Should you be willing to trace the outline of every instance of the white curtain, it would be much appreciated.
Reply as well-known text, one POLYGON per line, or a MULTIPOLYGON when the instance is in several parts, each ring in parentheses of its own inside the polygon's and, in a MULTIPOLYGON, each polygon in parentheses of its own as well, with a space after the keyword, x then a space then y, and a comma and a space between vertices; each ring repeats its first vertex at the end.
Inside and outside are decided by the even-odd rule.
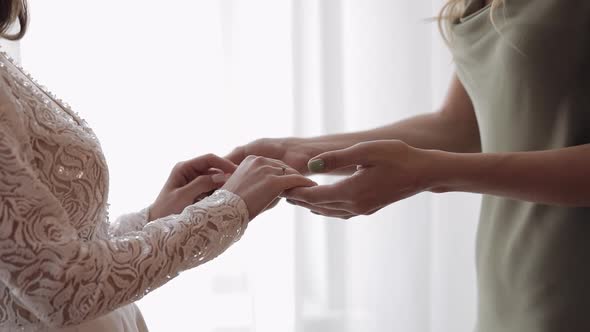
MULTIPOLYGON (((123 1, 29 0, 33 18, 29 35, 20 44, 23 65, 56 93, 69 101, 96 130, 111 168, 111 216, 144 207, 154 199, 174 162, 208 152, 225 153, 235 146, 260 137, 305 136, 369 128, 423 112, 435 110, 440 103, 453 68, 433 23, 424 21, 435 14, 443 1, 337 0, 197 0, 131 0, 123 1)), ((418 332, 471 331, 475 319, 474 241, 479 197, 462 194, 439 196, 423 194, 386 209, 373 216, 342 222, 319 217, 283 204, 253 222, 244 239, 215 261, 188 272, 138 302, 152 331, 272 332, 401 331, 418 332)))

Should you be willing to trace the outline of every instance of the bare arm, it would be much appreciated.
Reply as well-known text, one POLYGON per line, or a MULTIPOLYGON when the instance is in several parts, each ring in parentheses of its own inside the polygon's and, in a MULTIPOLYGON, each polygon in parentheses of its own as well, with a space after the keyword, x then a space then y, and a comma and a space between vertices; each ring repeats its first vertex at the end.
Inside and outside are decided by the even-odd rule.
POLYGON ((414 148, 398 140, 383 140, 360 143, 345 149, 327 152, 318 156, 315 160, 322 160, 325 166, 322 172, 329 172, 349 165, 362 166, 352 175, 336 183, 314 187, 292 189, 284 194, 290 203, 307 208, 316 213, 332 217, 346 219, 359 215, 370 215, 391 204, 424 191, 430 191, 439 193, 456 191, 486 194, 547 205, 571 207, 590 207, 590 178, 586 176, 590 167, 590 144, 544 151, 504 153, 458 153, 414 148))
POLYGON ((433 151, 428 152, 432 157, 432 165, 437 165, 428 171, 431 190, 435 192, 460 191, 487 194, 552 205, 571 206, 590 206, 590 179, 587 175, 590 168, 590 144, 545 151, 505 153, 468 154, 433 151))
MULTIPOLYGON (((403 141, 412 146, 427 149, 434 149, 452 152, 477 152, 481 151, 480 144, 479 131, 472 103, 463 86, 456 76, 453 78, 442 106, 437 112, 418 115, 401 121, 378 128, 364 131, 307 138, 261 139, 235 149, 228 157, 235 163, 240 163, 247 155, 259 155, 282 160, 304 174, 308 173, 307 164, 310 159, 324 152, 346 148, 361 142, 389 139, 395 139, 403 141)), ((353 168, 338 169, 338 173, 348 173, 353 168)))
POLYGON ((454 76, 450 85, 446 97, 440 110, 433 113, 422 114, 378 128, 360 132, 322 136, 302 140, 318 147, 323 144, 331 149, 336 148, 345 148, 361 142, 378 140, 397 139, 417 148, 432 149, 454 152, 481 152, 478 126, 472 103, 461 82, 454 76))

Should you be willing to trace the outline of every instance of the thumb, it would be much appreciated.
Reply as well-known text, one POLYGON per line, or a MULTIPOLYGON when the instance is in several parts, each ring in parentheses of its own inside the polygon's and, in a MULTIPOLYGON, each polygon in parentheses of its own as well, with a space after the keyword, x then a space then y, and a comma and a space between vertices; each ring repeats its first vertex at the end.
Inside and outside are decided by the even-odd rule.
POLYGON ((309 170, 313 173, 324 173, 331 172, 338 169, 351 166, 364 165, 368 165, 368 151, 366 151, 362 145, 356 145, 345 149, 332 151, 323 153, 311 159, 308 163, 309 170))
POLYGON ((182 188, 181 190, 192 197, 199 197, 200 195, 208 193, 212 191, 221 187, 224 183, 227 178, 226 174, 221 174, 207 175, 202 175, 198 177, 182 188))

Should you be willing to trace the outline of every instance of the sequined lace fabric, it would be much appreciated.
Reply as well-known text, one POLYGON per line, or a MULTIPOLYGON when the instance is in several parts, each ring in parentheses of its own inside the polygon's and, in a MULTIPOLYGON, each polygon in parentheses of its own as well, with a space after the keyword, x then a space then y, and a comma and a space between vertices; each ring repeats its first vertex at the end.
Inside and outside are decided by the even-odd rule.
POLYGON ((39 331, 76 325, 94 319, 133 302, 172 279, 182 271, 199 265, 219 255, 241 237, 248 223, 248 212, 244 202, 234 194, 221 190, 187 208, 179 214, 148 222, 146 210, 125 216, 110 224, 107 216, 108 169, 98 140, 86 123, 66 105, 42 87, 4 54, 0 57, 0 331, 39 331))

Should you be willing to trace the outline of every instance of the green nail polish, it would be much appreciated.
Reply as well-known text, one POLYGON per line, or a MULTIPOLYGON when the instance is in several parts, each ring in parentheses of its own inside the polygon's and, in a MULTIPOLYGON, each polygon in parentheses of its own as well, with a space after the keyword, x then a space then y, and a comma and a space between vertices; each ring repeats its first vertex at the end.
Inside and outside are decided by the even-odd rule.
POLYGON ((325 163, 324 160, 320 159, 315 159, 317 160, 313 160, 308 163, 308 168, 311 172, 316 173, 324 171, 325 167, 325 163))

